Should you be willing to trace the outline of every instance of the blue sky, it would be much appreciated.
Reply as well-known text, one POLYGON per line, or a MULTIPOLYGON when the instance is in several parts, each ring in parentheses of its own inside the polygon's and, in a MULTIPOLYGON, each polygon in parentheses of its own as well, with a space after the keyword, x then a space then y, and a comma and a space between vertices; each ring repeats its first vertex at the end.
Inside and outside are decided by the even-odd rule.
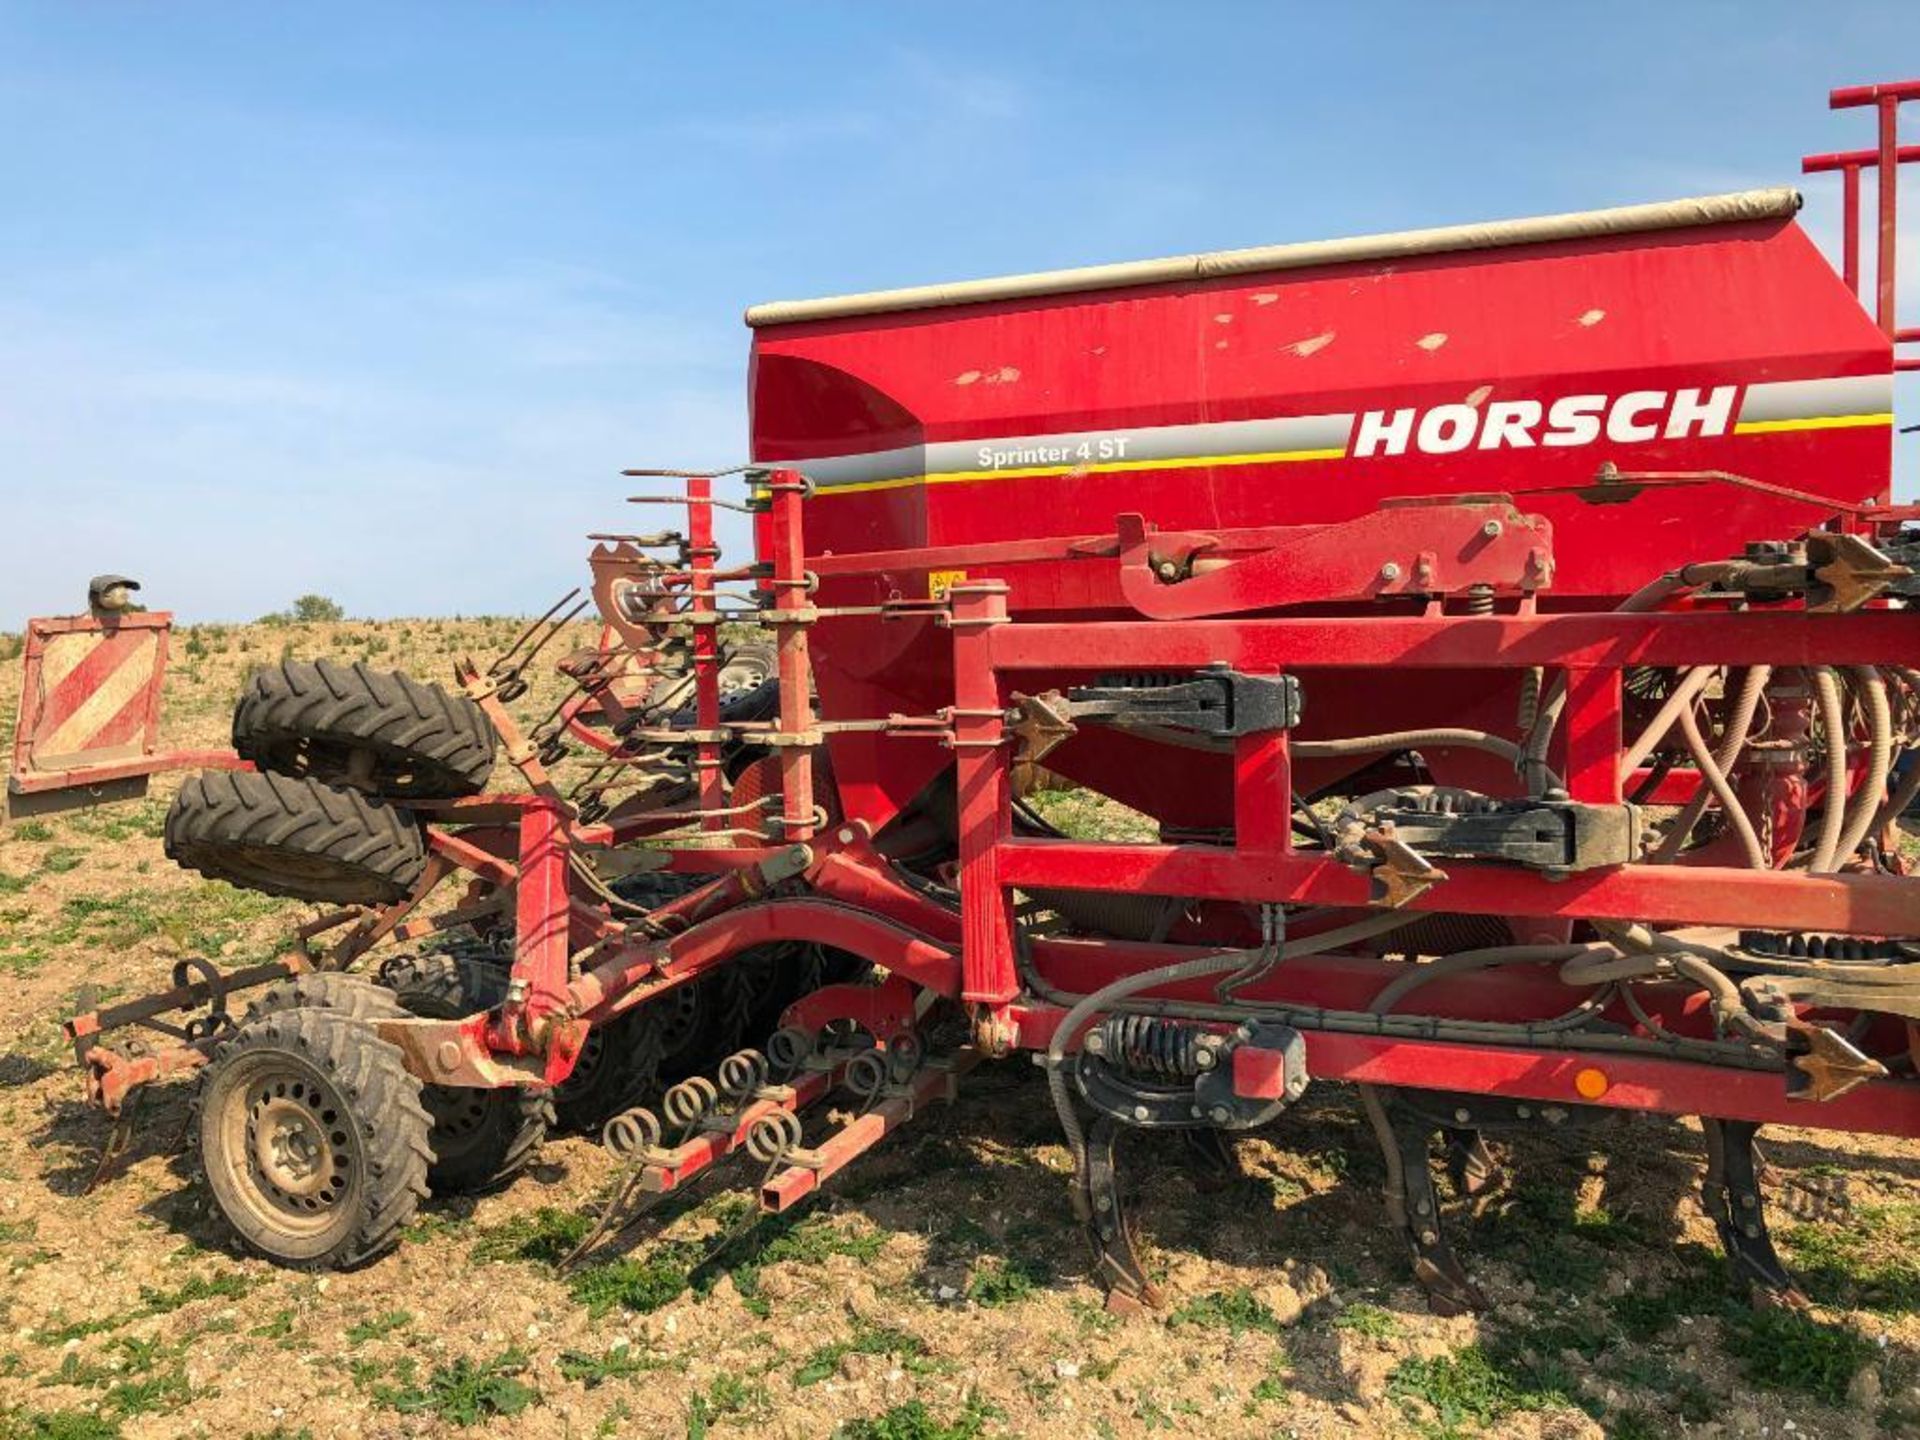
MULTIPOLYGON (((86 575, 116 568, 186 619, 250 618, 315 589, 366 615, 532 611, 584 576, 582 533, 623 524, 624 464, 730 464, 744 457, 745 305, 758 300, 1673 197, 1796 180, 1800 153, 1867 144, 1866 116, 1825 110, 1827 87, 1920 73, 1920 4, 1886 3, 1322 4, 381 4, 377 5, 0 3, 0 628, 76 605, 86 575)), ((1828 239, 1837 205, 1828 182, 1810 182, 1807 224, 1828 239)), ((1907 315, 1920 322, 1920 247, 1909 245, 1907 315)))

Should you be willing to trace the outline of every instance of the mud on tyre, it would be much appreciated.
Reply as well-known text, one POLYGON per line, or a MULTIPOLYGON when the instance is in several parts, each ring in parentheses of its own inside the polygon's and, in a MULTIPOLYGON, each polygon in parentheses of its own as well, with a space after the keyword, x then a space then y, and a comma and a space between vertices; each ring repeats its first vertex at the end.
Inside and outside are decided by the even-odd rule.
POLYGON ((312 780, 262 773, 207 771, 187 779, 176 796, 165 822, 164 852, 181 866, 211 878, 271 895, 338 904, 388 904, 406 895, 424 870, 427 847, 412 816, 355 792, 332 788, 312 780))
POLYGON ((493 768, 498 739, 483 710, 470 699, 400 673, 374 670, 361 661, 348 666, 324 659, 313 661, 289 660, 253 672, 237 704, 231 730, 236 751, 263 770, 401 799, 454 798, 480 792, 493 768))

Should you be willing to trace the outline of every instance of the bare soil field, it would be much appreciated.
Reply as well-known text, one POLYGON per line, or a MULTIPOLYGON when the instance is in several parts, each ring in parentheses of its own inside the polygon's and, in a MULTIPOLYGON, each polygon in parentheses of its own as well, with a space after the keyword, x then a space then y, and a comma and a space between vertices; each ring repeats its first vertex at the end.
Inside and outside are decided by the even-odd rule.
MULTIPOLYGON (((1022 1061, 978 1070, 956 1105, 918 1120, 791 1220, 760 1221, 726 1184, 698 1190, 612 1256, 562 1276, 552 1262, 582 1234, 618 1167, 594 1142, 552 1140, 533 1172, 499 1194, 427 1204, 398 1251, 353 1273, 303 1276, 237 1252, 181 1147, 193 1087, 180 1082, 149 1097, 118 1178, 85 1194, 108 1124, 88 1108, 58 1028, 83 984, 125 996, 164 984, 176 958, 202 954, 229 966, 272 955, 307 910, 187 876, 161 854, 167 780, 148 801, 0 830, 0 973, 12 1022, 0 1042, 0 1437, 328 1436, 764 1436, 899 1440, 1040 1436, 1844 1436, 1920 1433, 1920 1146, 1782 1131, 1766 1140, 1776 1231, 1815 1303, 1809 1311, 1755 1311, 1728 1296, 1715 1240, 1695 1198, 1703 1166, 1697 1126, 1633 1121, 1508 1148, 1509 1175, 1491 1196, 1450 1216, 1457 1244, 1494 1303, 1485 1316, 1430 1316, 1378 1200, 1381 1164, 1351 1096, 1325 1085, 1271 1132, 1237 1142, 1234 1174, 1199 1169, 1176 1141, 1142 1140, 1130 1149, 1136 1218, 1168 1297, 1160 1312, 1121 1317, 1104 1310, 1068 1206, 1067 1162, 1038 1072, 1022 1061)), ((358 658, 443 680, 456 653, 492 654, 518 629, 506 620, 197 628, 176 634, 167 723, 173 739, 218 745, 244 673, 285 653, 358 658)), ((0 636, 0 735, 10 736, 18 700, 17 645, 0 636)), ((1072 795, 1050 799, 1056 823, 1099 830, 1098 805, 1072 795)))

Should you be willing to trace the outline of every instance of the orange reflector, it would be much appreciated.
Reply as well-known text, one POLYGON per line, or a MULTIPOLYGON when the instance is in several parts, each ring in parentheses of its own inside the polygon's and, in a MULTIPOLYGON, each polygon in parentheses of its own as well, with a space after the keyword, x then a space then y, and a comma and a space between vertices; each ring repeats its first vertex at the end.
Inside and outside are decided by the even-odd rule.
POLYGON ((1596 1068, 1584 1068, 1577 1072, 1574 1078, 1575 1089, 1582 1098, 1596 1101, 1606 1093, 1610 1085, 1609 1079, 1604 1072, 1596 1068))

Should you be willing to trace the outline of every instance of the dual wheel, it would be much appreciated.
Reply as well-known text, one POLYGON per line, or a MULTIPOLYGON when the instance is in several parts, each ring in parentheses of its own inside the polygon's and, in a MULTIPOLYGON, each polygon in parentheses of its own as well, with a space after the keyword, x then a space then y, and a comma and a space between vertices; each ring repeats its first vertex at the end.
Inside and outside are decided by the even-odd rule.
POLYGON ((478 1192, 506 1182, 532 1159, 552 1119, 552 1102, 544 1089, 481 1090, 424 1085, 407 1071, 398 1048, 378 1036, 377 1021, 414 1015, 454 1019, 496 1002, 503 985, 498 970, 461 955, 399 956, 382 971, 385 984, 338 972, 307 973, 262 990, 234 1034, 223 1039, 202 1077, 194 1129, 209 1187, 230 1224, 249 1246, 282 1263, 319 1268, 354 1265, 387 1249, 426 1194, 478 1192))

